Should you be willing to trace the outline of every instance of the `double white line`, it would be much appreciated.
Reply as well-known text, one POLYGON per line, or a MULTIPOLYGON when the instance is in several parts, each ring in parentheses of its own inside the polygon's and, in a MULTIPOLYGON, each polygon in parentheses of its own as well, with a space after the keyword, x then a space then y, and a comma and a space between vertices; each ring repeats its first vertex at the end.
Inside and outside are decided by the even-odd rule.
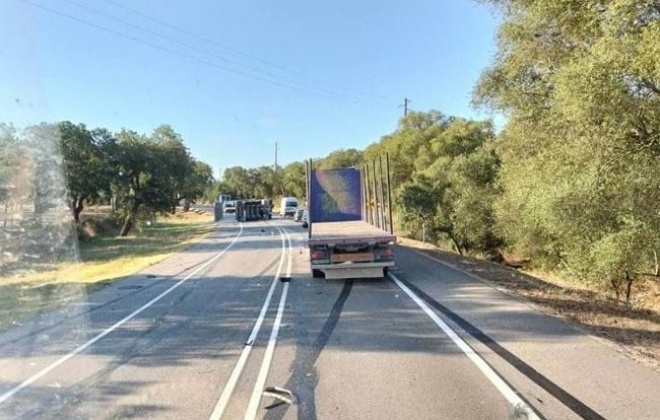
MULTIPOLYGON (((292 245, 290 236, 285 229, 275 226, 280 233, 282 250, 278 267, 272 281, 269 291, 263 304, 259 315, 241 353, 238 361, 233 370, 213 411, 208 420, 218 420, 222 417, 254 345, 257 336, 262 325, 283 268, 285 256, 288 254, 288 259, 286 277, 291 277, 292 265, 292 245), (288 242, 288 253, 286 252, 287 244, 288 242)), ((289 287, 289 283, 285 281, 276 316, 266 350, 248 406, 244 419, 251 420, 256 418, 262 394, 273 357, 289 287)))

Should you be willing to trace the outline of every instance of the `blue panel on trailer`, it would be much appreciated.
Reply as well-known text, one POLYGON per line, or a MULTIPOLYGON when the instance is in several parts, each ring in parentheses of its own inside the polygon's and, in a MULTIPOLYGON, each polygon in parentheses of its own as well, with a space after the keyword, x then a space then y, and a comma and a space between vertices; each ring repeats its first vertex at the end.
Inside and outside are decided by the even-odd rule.
POLYGON ((361 174, 358 169, 350 168, 330 170, 317 170, 312 172, 310 185, 311 191, 311 200, 310 217, 312 222, 333 222, 362 220, 361 211, 362 207, 361 196, 361 174))

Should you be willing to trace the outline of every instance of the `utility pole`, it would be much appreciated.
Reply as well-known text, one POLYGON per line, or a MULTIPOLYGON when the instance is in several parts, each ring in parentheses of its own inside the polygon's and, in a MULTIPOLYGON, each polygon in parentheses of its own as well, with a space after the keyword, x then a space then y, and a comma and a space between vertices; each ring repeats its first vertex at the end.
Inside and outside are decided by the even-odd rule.
POLYGON ((408 104, 412 101, 407 98, 404 98, 404 104, 403 102, 404 112, 404 117, 406 117, 408 113, 408 104))

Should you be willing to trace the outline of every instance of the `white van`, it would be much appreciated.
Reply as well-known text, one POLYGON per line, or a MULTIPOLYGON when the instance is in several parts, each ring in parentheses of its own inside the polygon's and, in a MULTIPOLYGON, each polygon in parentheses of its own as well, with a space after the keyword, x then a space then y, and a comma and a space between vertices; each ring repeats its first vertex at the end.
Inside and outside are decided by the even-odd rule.
POLYGON ((298 200, 294 197, 284 197, 281 199, 280 210, 280 215, 284 217, 288 217, 289 216, 293 217, 297 210, 298 204, 298 200))

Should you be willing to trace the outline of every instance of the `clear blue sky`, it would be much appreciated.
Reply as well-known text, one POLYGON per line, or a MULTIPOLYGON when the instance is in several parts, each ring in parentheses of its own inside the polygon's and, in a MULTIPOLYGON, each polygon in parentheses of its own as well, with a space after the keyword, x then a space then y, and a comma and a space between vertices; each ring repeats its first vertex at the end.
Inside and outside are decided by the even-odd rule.
POLYGON ((275 140, 280 143, 280 163, 323 155, 338 148, 363 148, 393 130, 403 110, 399 106, 407 96, 414 110, 438 109, 446 114, 485 118, 470 107, 472 87, 494 54, 497 17, 490 8, 469 0, 336 0, 332 1, 284 0, 0 0, 0 122, 11 122, 20 127, 37 122, 67 120, 118 130, 121 126, 147 133, 162 122, 170 124, 183 135, 193 154, 218 169, 236 165, 251 166, 272 164, 275 140), (126 6, 142 13, 138 14, 119 6, 126 6))

